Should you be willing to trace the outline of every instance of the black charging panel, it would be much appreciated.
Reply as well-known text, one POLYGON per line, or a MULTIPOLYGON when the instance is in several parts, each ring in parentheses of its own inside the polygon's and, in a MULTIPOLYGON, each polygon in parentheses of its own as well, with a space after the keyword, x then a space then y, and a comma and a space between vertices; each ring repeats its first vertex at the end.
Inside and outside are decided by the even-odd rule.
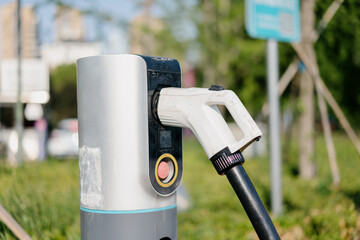
POLYGON ((182 146, 182 129, 174 127, 164 127, 159 121, 155 119, 153 112, 153 101, 154 93, 159 92, 164 87, 181 87, 181 73, 180 66, 177 60, 173 59, 157 57, 141 56, 145 61, 147 66, 148 105, 148 127, 149 149, 149 175, 150 181, 155 191, 162 195, 169 195, 173 193, 180 183, 183 171, 182 146), (170 186, 164 187, 159 184, 155 176, 155 167, 157 160, 164 154, 169 154, 173 156, 177 163, 177 176, 174 182, 170 186))

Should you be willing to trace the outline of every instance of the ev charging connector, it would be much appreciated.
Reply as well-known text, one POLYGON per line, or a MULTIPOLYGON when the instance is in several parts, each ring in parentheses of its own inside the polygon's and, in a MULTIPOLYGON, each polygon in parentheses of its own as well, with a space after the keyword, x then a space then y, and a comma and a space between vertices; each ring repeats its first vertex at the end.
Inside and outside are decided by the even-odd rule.
POLYGON ((234 163, 243 163, 243 158, 240 153, 254 141, 260 139, 262 133, 237 96, 231 91, 214 85, 208 89, 200 88, 190 88, 186 89, 176 88, 166 88, 162 89, 159 95, 157 110, 158 116, 161 122, 165 126, 169 126, 190 128, 197 138, 203 147, 208 157, 213 163, 219 174, 223 174, 227 167, 234 163), (218 108, 219 104, 225 106, 233 118, 241 133, 240 139, 236 139, 223 117, 218 108))
POLYGON ((226 175, 244 208, 254 228, 260 239, 280 239, 278 234, 265 208, 252 183, 242 166, 244 159, 241 152, 253 142, 260 139, 262 133, 240 100, 234 93, 219 86, 214 85, 208 89, 198 88, 181 89, 177 88, 163 88, 158 95, 157 113, 159 119, 164 126, 186 127, 191 129, 198 139, 219 175, 226 175), (240 138, 236 139, 219 110, 217 105, 224 105, 228 110, 240 130, 241 134, 240 138))

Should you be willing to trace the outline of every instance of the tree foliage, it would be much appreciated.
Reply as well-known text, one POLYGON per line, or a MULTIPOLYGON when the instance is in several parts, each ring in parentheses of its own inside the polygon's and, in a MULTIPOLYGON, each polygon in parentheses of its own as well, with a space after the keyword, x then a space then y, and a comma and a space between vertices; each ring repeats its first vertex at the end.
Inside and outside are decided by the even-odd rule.
MULTIPOLYGON (((226 0, 178 1, 168 1, 160 0, 156 2, 156 6, 161 8, 163 13, 162 18, 164 26, 161 31, 151 33, 159 43, 160 48, 155 51, 156 55, 170 57, 178 59, 185 73, 187 69, 195 69, 197 85, 203 87, 209 87, 213 84, 221 85, 236 92, 252 113, 258 113, 265 100, 266 93, 265 80, 265 41, 250 39, 245 32, 244 1, 226 0)), ((143 33, 149 35, 149 29, 143 33)))
POLYGON ((249 38, 245 32, 244 1, 224 0, 214 0, 212 1, 204 0, 199 2, 198 11, 202 13, 197 24, 199 31, 198 41, 201 47, 201 58, 197 65, 198 75, 205 88, 212 84, 219 84, 236 92, 252 113, 255 113, 259 111, 264 100, 266 90, 265 83, 265 42, 262 40, 254 40, 249 38))
MULTIPOLYGON (((321 74, 325 82, 328 86, 339 104, 353 123, 359 126, 360 120, 360 90, 360 83, 359 79, 360 73, 360 2, 356 0, 345 0, 342 5, 328 26, 323 32, 315 46, 321 74)), ((333 0, 317 0, 316 13, 319 20, 333 0)))
MULTIPOLYGON (((266 101, 265 40, 250 39, 245 30, 245 18, 244 1, 226 0, 197 0, 191 10, 191 19, 197 29, 197 36, 194 40, 199 52, 199 59, 194 63, 197 74, 197 80, 201 86, 206 87, 212 84, 219 84, 235 91, 253 114, 259 113, 261 105, 266 101)), ((348 117, 357 125, 360 121, 360 96, 360 83, 359 79, 360 71, 360 2, 355 0, 345 0, 342 5, 328 26, 323 32, 315 46, 321 75, 348 117)), ((280 74, 282 74, 296 54, 288 43, 280 43, 279 51, 280 59, 280 74)), ((315 11, 318 23, 333 0, 317 0, 315 11)), ((172 13, 167 17, 174 22, 179 20, 178 15, 172 13)), ((286 92, 281 101, 287 102, 286 92)))
POLYGON ((50 109, 50 120, 53 125, 62 119, 67 118, 77 118, 77 107, 76 72, 76 64, 71 64, 69 65, 61 65, 56 68, 51 72, 50 77, 50 90, 51 98, 48 106, 50 109))
MULTIPOLYGON (((266 98, 265 40, 250 39, 245 30, 245 16, 244 1, 228 0, 197 0, 193 1, 185 0, 172 1, 158 0, 155 7, 160 8, 162 13, 156 17, 161 19, 163 23, 161 30, 152 33, 158 43, 155 51, 155 55, 177 58, 184 69, 190 67, 195 69, 198 86, 208 87, 212 84, 218 84, 235 91, 252 114, 257 114, 266 98), (187 37, 189 25, 191 37, 187 37)), ((360 2, 355 0, 346 0, 342 5, 315 45, 321 75, 350 120, 357 125, 360 121, 360 98, 360 83, 359 79, 360 71, 360 2)), ((63 118, 76 116, 76 65, 63 65, 55 69, 51 75, 51 104, 53 121, 57 121, 63 118)), ((280 61, 280 74, 284 72, 289 63, 293 60, 295 54, 288 43, 280 43, 279 47, 280 61)), ((317 0, 316 5, 316 14, 318 23, 321 18, 333 0, 317 0)), ((281 101, 287 102, 286 92, 281 101)), ((146 27, 146 34, 150 34, 150 29, 146 27)))

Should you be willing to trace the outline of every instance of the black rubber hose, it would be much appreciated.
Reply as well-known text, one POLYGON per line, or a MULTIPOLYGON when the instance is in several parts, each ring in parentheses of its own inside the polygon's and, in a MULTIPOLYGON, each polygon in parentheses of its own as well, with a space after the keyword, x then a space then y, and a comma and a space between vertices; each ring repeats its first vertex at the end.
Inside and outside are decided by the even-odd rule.
POLYGON ((280 239, 271 219, 253 185, 242 165, 236 165, 225 172, 226 175, 229 181, 237 195, 245 210, 260 240, 267 239, 280 239))

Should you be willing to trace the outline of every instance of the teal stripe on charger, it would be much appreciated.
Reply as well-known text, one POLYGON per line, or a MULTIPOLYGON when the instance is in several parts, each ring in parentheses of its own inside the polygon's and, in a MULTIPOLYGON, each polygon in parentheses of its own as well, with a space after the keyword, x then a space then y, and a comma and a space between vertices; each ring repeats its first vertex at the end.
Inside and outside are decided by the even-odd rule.
POLYGON ((155 212, 160 211, 172 209, 177 207, 176 203, 175 205, 170 206, 161 208, 148 209, 134 210, 99 210, 91 209, 80 207, 81 210, 87 212, 93 213, 110 214, 127 214, 144 213, 155 212))

